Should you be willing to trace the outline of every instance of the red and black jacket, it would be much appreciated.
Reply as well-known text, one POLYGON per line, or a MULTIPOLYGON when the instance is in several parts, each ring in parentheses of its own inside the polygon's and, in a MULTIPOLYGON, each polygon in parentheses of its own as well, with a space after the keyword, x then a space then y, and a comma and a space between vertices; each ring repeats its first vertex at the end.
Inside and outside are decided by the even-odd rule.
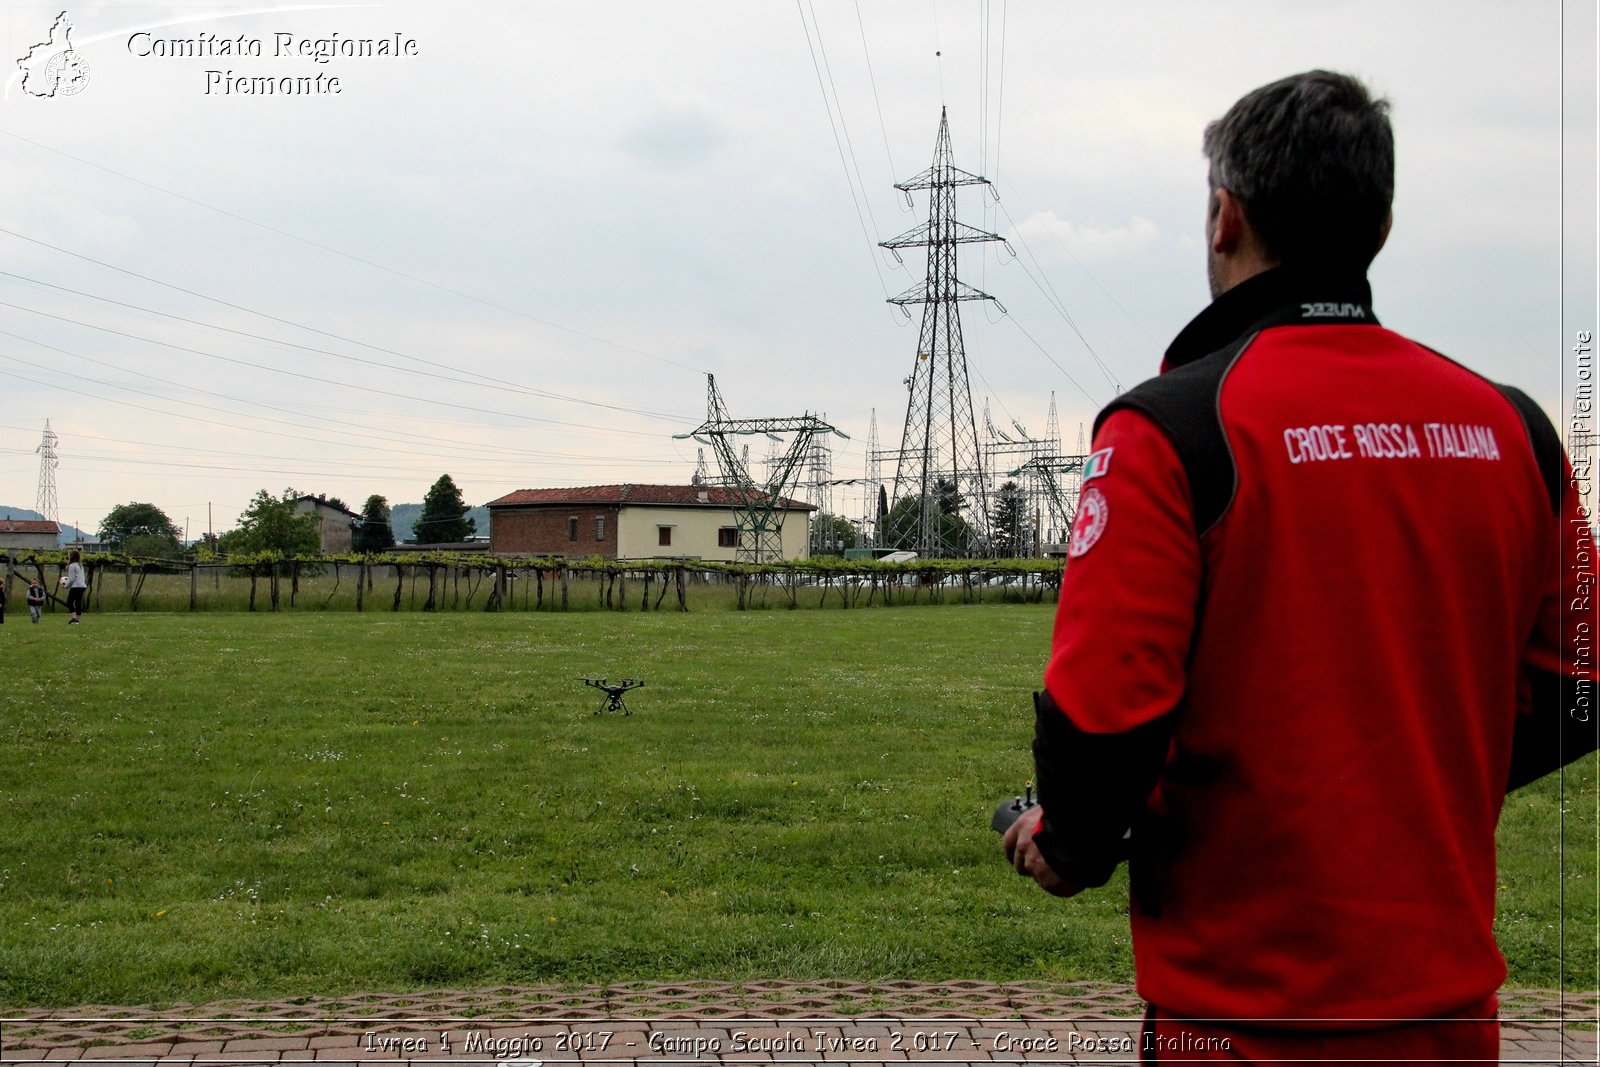
POLYGON ((1279 268, 1226 292, 1182 332, 1167 353, 1162 372, 1101 412, 1063 585, 1034 741, 1043 818, 1036 840, 1057 874, 1080 885, 1102 885, 1126 850, 1122 834, 1131 826, 1132 923, 1140 994, 1168 1011, 1201 1019, 1417 1019, 1483 1000, 1506 974, 1493 938, 1496 824, 1505 792, 1597 747, 1596 723, 1572 714, 1594 674, 1575 671, 1573 649, 1596 619, 1568 596, 1592 537, 1553 428, 1534 403, 1379 325, 1364 278, 1320 277, 1279 268))

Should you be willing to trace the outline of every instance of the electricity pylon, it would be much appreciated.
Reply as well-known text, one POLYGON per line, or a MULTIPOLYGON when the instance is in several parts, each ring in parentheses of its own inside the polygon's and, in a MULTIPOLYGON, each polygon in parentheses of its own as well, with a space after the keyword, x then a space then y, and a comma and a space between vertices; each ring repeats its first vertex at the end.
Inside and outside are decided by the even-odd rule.
POLYGON ((48 418, 45 425, 41 444, 36 449, 40 456, 39 478, 36 502, 36 510, 47 520, 59 523, 59 509, 56 486, 55 473, 60 461, 55 450, 60 438, 51 430, 48 418))
POLYGON ((875 408, 872 408, 867 442, 861 530, 862 534, 861 547, 869 547, 868 533, 870 529, 870 546, 875 547, 883 544, 885 514, 880 514, 880 495, 882 483, 882 467, 875 408))
POLYGON ((768 562, 782 559, 782 524, 785 513, 784 498, 797 481, 802 462, 815 435, 831 432, 843 438, 848 436, 819 418, 809 415, 770 419, 731 419, 716 386, 714 375, 708 374, 708 412, 706 420, 691 433, 675 435, 678 439, 692 438, 713 448, 734 511, 738 542, 735 558, 740 562, 768 562), (792 435, 776 463, 771 467, 765 484, 757 485, 749 469, 748 448, 736 453, 733 437, 762 433, 778 443, 784 439, 778 435, 792 435))
POLYGON ((960 244, 1004 240, 999 236, 956 221, 955 190, 963 185, 990 185, 987 179, 954 167, 947 118, 942 109, 932 167, 895 188, 905 193, 926 188, 930 197, 928 222, 880 245, 890 249, 924 246, 928 249, 925 281, 888 301, 897 305, 924 305, 916 359, 909 382, 910 391, 891 503, 902 515, 895 525, 911 525, 907 498, 915 501, 915 528, 884 531, 900 542, 893 547, 914 549, 925 556, 963 557, 983 551, 988 541, 988 489, 974 416, 958 303, 995 298, 958 280, 957 251, 960 244))

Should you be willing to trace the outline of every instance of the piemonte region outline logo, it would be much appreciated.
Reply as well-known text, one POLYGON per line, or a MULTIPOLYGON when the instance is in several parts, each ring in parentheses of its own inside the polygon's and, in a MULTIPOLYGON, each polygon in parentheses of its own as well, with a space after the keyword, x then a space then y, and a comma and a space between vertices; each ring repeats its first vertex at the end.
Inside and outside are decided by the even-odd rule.
POLYGON ((23 75, 20 88, 30 96, 49 98, 77 95, 87 86, 90 76, 89 64, 73 47, 71 41, 72 23, 64 9, 52 25, 48 39, 32 46, 16 62, 23 75))

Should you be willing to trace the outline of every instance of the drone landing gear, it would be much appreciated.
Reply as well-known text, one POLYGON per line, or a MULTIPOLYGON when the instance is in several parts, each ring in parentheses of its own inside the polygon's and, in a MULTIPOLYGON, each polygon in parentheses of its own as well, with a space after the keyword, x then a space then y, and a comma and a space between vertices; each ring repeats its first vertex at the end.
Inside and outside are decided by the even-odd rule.
POLYGON ((598 679, 584 678, 584 683, 588 686, 600 689, 605 695, 600 706, 594 714, 598 715, 610 711, 619 711, 625 715, 632 715, 624 701, 624 694, 631 689, 641 687, 646 683, 641 679, 625 679, 618 683, 609 683, 608 679, 602 678, 598 679))

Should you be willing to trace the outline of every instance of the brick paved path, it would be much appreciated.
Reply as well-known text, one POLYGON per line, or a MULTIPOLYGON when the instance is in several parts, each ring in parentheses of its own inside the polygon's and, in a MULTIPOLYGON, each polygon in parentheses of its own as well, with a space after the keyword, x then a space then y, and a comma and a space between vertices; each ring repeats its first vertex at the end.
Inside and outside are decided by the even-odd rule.
MULTIPOLYGON (((37 1013, 0 1012, 0 1062, 185 1064, 318 1063, 497 1064, 512 1067, 567 1063, 690 1065, 778 1063, 807 1064, 1137 1063, 1141 1005, 1127 986, 1098 983, 727 983, 698 982, 580 987, 506 987, 476 991, 185 1005, 159 1010, 92 1006, 37 1013)), ((1600 993, 1502 991, 1502 1058, 1508 1064, 1600 1063, 1595 1027, 1600 1021, 1600 993)))

